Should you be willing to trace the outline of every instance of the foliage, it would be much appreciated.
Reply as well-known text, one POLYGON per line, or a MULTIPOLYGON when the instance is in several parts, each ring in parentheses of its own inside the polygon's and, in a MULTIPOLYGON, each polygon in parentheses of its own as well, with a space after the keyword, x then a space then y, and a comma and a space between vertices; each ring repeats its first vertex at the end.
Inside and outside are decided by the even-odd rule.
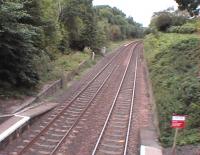
POLYGON ((180 12, 171 10, 166 10, 159 12, 155 12, 152 18, 150 26, 151 28, 155 28, 160 31, 164 31, 164 32, 169 28, 172 26, 180 26, 186 23, 188 19, 187 18, 186 16, 181 14, 180 12))
POLYGON ((162 13, 164 14, 162 14, 159 16, 157 18, 155 22, 155 24, 156 28, 160 31, 164 31, 172 24, 172 20, 168 14, 162 13))
POLYGON ((97 31, 98 31, 95 37, 95 42, 93 44, 95 51, 97 51, 102 47, 107 46, 108 44, 109 39, 107 37, 107 30, 104 29, 104 25, 105 27, 107 26, 103 24, 106 24, 102 21, 99 21, 97 24, 96 32, 97 31))
POLYGON ((166 31, 168 32, 173 33, 177 33, 188 34, 186 33, 190 34, 196 32, 197 32, 197 28, 192 24, 191 23, 187 23, 181 26, 172 26, 166 31))
POLYGON ((39 74, 41 78, 41 82, 43 83, 48 81, 51 80, 56 80, 62 76, 62 75, 67 73, 72 70, 77 69, 77 68, 81 62, 82 62, 89 59, 90 55, 90 53, 86 52, 71 51, 70 54, 60 54, 56 56, 58 57, 55 61, 51 61, 44 53, 42 56, 36 58, 35 61, 38 62, 37 67, 36 65, 39 74))
POLYGON ((170 123, 171 117, 173 113, 184 114, 188 115, 187 122, 187 128, 181 134, 178 140, 179 144, 191 144, 200 142, 200 138, 193 138, 199 136, 198 132, 193 133, 190 131, 199 130, 200 120, 197 116, 199 116, 200 100, 200 90, 199 69, 200 49, 199 45, 200 39, 198 36, 192 35, 168 34, 163 34, 159 33, 160 36, 148 35, 145 40, 145 51, 147 60, 148 60, 151 78, 152 80, 155 97, 158 108, 159 117, 160 123, 161 138, 160 138, 164 145, 171 145, 173 140, 173 135, 172 130, 170 127, 170 123), (188 136, 183 137, 184 134, 188 136))
POLYGON ((60 20, 64 23, 69 34, 69 46, 72 48, 76 49, 83 50, 85 46, 92 46, 96 35, 96 30, 95 19, 94 10, 92 6, 92 1, 86 1, 82 0, 80 1, 74 0, 70 0, 66 2, 63 9, 61 13, 60 20))
MULTIPOLYGON (((92 6, 92 0, 37 0, 0 0, 0 79, 1 95, 3 92, 2 90, 8 89, 10 90, 22 88, 35 88, 40 81, 45 76, 43 73, 50 75, 53 62, 58 60, 63 56, 70 54, 77 50, 83 51, 86 46, 95 52, 99 52, 102 47, 107 46, 110 41, 138 37, 142 37, 143 33, 143 29, 141 25, 135 22, 132 17, 128 17, 119 9, 106 6, 92 6)), ((69 59, 67 63, 71 63, 69 59)))
POLYGON ((25 11, 23 4, 12 2, 3 2, 0 6, 0 64, 0 84, 2 88, 8 88, 12 86, 19 87, 17 86, 29 87, 33 86, 37 84, 39 79, 38 75, 32 63, 33 56, 38 53, 38 49, 37 45, 34 41, 38 36, 40 29, 33 26, 27 22, 23 19, 32 19, 30 15, 25 11))
POLYGON ((187 10, 190 14, 192 16, 200 14, 199 13, 199 9, 196 8, 200 5, 200 0, 175 0, 178 4, 179 5, 179 9, 182 10, 187 10))
POLYGON ((52 0, 40 0, 39 2, 41 20, 42 20, 44 24, 43 25, 44 34, 45 36, 43 41, 45 49, 44 47, 44 49, 45 51, 51 53, 51 55, 54 55, 55 52, 59 50, 62 52, 64 52, 68 47, 68 33, 66 29, 64 29, 64 26, 60 23, 59 19, 59 15, 61 10, 61 1, 59 0, 56 1, 52 0))
POLYGON ((150 26, 148 29, 146 29, 145 33, 153 33, 155 30, 163 32, 174 33, 178 33, 187 34, 194 33, 199 31, 199 19, 195 18, 193 19, 189 19, 189 16, 187 12, 178 10, 168 9, 163 11, 157 12, 155 12, 153 16, 151 21, 150 26))
POLYGON ((135 22, 132 17, 128 17, 128 19, 125 14, 120 10, 115 7, 111 8, 110 6, 102 5, 100 6, 96 6, 97 17, 99 21, 105 22, 104 23, 104 28, 105 32, 107 35, 107 39, 114 41, 119 40, 121 40, 129 38, 143 37, 143 30, 142 26, 138 23, 135 22))
POLYGON ((179 15, 174 12, 175 13, 171 13, 172 22, 172 26, 180 26, 184 24, 188 21, 187 16, 181 15, 179 15))

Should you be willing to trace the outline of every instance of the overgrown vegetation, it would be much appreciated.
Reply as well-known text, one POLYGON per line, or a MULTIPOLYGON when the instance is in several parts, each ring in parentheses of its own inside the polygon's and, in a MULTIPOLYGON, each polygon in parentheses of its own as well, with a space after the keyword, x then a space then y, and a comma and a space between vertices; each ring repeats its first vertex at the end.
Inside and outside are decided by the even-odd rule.
POLYGON ((200 67, 200 38, 198 34, 200 26, 200 22, 198 18, 190 19, 188 17, 197 15, 199 11, 197 8, 200 3, 200 1, 175 0, 179 4, 180 10, 175 11, 171 8, 154 14, 151 21, 150 28, 146 30, 147 35, 144 40, 145 50, 145 56, 148 62, 150 74, 153 86, 154 93, 158 111, 160 132, 161 132, 160 140, 164 146, 172 146, 174 131, 171 127, 170 124, 173 113, 187 115, 187 122, 186 129, 179 130, 178 143, 180 145, 200 143, 200 67), (179 11, 187 9, 188 13, 184 11, 179 11))
POLYGON ((192 23, 186 23, 180 26, 171 26, 171 27, 167 29, 167 32, 171 33, 175 33, 190 34, 196 32, 197 32, 197 27, 192 23))
POLYGON ((156 30, 159 31, 171 33, 180 33, 185 34, 197 32, 199 27, 199 23, 198 20, 194 19, 189 19, 189 15, 187 12, 183 12, 178 10, 175 11, 173 8, 169 8, 169 9, 162 11, 154 13, 153 17, 152 18, 150 26, 148 31, 152 32, 156 30))
POLYGON ((38 62, 36 68, 38 69, 38 73, 41 78, 40 81, 40 83, 45 83, 45 82, 59 79, 64 74, 66 74, 71 71, 77 68, 81 62, 82 63, 84 61, 89 60, 90 56, 90 54, 89 52, 85 52, 73 51, 74 52, 67 55, 58 54, 57 57, 58 57, 55 61, 51 61, 47 56, 43 56, 42 59, 42 61, 38 56, 39 60, 35 60, 33 61, 38 62))
POLYGON ((153 85, 155 97, 158 108, 159 119, 161 135, 160 139, 163 144, 167 146, 171 145, 173 140, 173 131, 170 126, 171 117, 173 113, 182 114, 188 115, 187 120, 187 125, 186 129, 180 131, 180 135, 177 142, 181 145, 186 144, 192 144, 200 142, 200 118, 198 117, 200 114, 200 72, 199 68, 200 64, 199 62, 200 58, 200 38, 196 35, 164 34, 160 33, 157 36, 153 35, 148 35, 145 40, 145 54, 149 64, 150 73, 153 85))
POLYGON ((141 37, 143 32, 142 26, 134 21, 131 17, 127 18, 125 14, 117 8, 113 8, 106 6, 93 6, 92 0, 24 0, 0 0, 0 79, 0 95, 4 94, 5 90, 11 90, 23 88, 29 89, 36 87, 39 82, 43 80, 43 76, 48 76, 53 71, 48 66, 62 59, 66 58, 66 63, 70 66, 72 62, 69 60, 73 52, 78 50, 83 52, 86 47, 91 48, 94 52, 98 52, 102 47, 107 45, 111 41, 117 41, 129 38, 141 37))
POLYGON ((35 27, 34 25, 29 24, 28 20, 32 20, 32 16, 27 13, 23 5, 19 3, 10 2, 6 2, 0 5, 0 49, 0 87, 10 87, 13 85, 18 86, 22 85, 26 87, 34 86, 38 82, 39 78, 33 65, 32 60, 35 54, 38 54, 39 50, 39 46, 37 46, 35 40, 39 38, 40 31, 39 27, 35 27))
POLYGON ((174 11, 174 10, 170 8, 168 9, 163 11, 157 12, 156 11, 152 17, 151 24, 150 22, 150 27, 159 30, 157 31, 161 31, 165 32, 169 27, 174 26, 180 26, 186 23, 187 19, 188 18, 181 14, 180 15, 178 11, 174 11))
POLYGON ((97 17, 99 22, 99 25, 101 25, 105 32, 107 40, 114 40, 112 41, 127 39, 127 38, 131 38, 142 37, 143 35, 143 30, 141 25, 133 20, 133 18, 131 17, 126 18, 126 16, 123 12, 116 8, 117 7, 111 8, 110 6, 106 6, 102 5, 104 6, 96 6, 97 17))
POLYGON ((187 10, 189 12, 190 16, 194 16, 199 14, 199 10, 198 6, 200 5, 200 0, 175 0, 178 4, 179 5, 179 9, 182 10, 187 10))

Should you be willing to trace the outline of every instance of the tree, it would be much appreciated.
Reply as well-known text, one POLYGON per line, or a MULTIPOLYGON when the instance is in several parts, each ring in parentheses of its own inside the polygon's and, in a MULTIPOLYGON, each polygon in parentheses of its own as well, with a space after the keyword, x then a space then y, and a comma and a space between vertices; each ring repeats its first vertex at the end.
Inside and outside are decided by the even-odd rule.
POLYGON ((52 51, 52 48, 56 48, 60 43, 61 41, 68 42, 66 35, 66 30, 62 29, 63 27, 59 20, 59 16, 61 12, 62 8, 62 1, 60 0, 54 1, 56 0, 40 0, 40 4, 39 7, 41 11, 40 12, 41 19, 43 24, 42 25, 44 30, 45 38, 45 47, 51 47, 51 49, 52 51), (66 39, 63 39, 64 38, 66 39))
POLYGON ((122 39, 122 33, 120 27, 117 25, 112 25, 111 28, 111 40, 118 40, 122 39))
POLYGON ((170 8, 168 9, 163 11, 157 12, 155 12, 152 18, 150 25, 151 28, 155 28, 160 31, 166 31, 169 27, 174 26, 180 26, 184 24, 185 24, 188 19, 188 17, 184 15, 181 14, 180 11, 175 11, 170 8))
POLYGON ((69 33, 69 46, 74 49, 82 50, 87 46, 94 48, 96 35, 97 35, 97 24, 95 11, 92 5, 92 1, 90 0, 78 0, 80 1, 74 0, 68 0, 65 4, 63 9, 61 13, 61 20, 64 24, 69 33))
POLYGON ((109 31, 108 29, 105 29, 106 34, 107 34, 109 39, 112 40, 119 40, 129 38, 139 37, 143 36, 143 29, 141 24, 135 22, 132 17, 130 17, 126 18, 126 15, 120 10, 116 8, 117 7, 112 8, 109 6, 102 5, 100 6, 96 6, 96 11, 97 17, 99 21, 102 21, 108 25, 104 27, 109 27, 109 31))
POLYGON ((170 27, 170 26, 172 22, 172 20, 169 14, 165 13, 164 13, 159 16, 157 18, 155 22, 155 26, 156 26, 158 30, 162 31, 166 31, 167 28, 170 27))
POLYGON ((198 15, 199 13, 199 9, 196 8, 200 5, 200 0, 175 0, 178 4, 179 5, 179 9, 182 10, 187 10, 190 14, 192 16, 198 15))
POLYGON ((24 22, 23 19, 27 19, 31 16, 24 11, 24 7, 22 3, 12 2, 3 2, 0 6, 0 84, 2 88, 9 87, 19 87, 21 86, 26 87, 30 87, 35 86, 38 82, 39 78, 37 73, 33 66, 32 61, 34 54, 38 53, 38 49, 35 45, 33 40, 37 35, 38 28, 24 22))

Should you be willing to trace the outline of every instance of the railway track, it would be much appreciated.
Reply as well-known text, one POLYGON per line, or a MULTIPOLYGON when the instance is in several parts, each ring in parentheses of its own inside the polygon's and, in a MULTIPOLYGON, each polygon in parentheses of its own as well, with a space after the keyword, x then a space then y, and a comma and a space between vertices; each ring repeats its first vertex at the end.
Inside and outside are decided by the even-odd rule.
POLYGON ((135 92, 136 85, 137 71, 137 66, 138 56, 137 52, 134 52, 132 56, 129 60, 124 73, 116 95, 111 107, 108 115, 98 139, 94 148, 92 155, 126 155, 127 153, 128 144, 131 125, 133 108, 135 92), (134 71, 132 71, 133 69, 134 67, 134 71))
MULTIPOLYGON (((130 44, 125 48, 124 52, 119 52, 98 72, 97 72, 95 77, 85 84, 83 88, 67 103, 60 106, 46 119, 40 124, 40 126, 31 131, 30 135, 28 137, 22 138, 22 142, 16 148, 12 150, 7 150, 6 153, 7 154, 23 155, 28 154, 28 155, 35 154, 40 155, 38 154, 46 155, 44 154, 52 155, 56 153, 56 152, 62 144, 69 134, 79 121, 80 119, 91 105, 93 101, 98 94, 105 85, 110 77, 115 75, 118 70, 122 71, 123 65, 120 70, 120 66, 124 59, 128 59, 131 63, 132 50, 134 45, 130 44)), ((137 43, 134 43, 136 47, 137 43)), ((123 79, 126 77, 124 75, 123 79)))

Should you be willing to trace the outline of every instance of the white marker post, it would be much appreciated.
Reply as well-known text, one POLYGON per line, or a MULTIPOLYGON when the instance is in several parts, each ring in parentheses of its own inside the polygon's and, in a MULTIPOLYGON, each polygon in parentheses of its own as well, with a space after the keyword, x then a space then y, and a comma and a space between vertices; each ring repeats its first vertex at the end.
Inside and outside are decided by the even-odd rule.
POLYGON ((95 57, 95 53, 93 51, 92 53, 92 61, 94 61, 95 57))

